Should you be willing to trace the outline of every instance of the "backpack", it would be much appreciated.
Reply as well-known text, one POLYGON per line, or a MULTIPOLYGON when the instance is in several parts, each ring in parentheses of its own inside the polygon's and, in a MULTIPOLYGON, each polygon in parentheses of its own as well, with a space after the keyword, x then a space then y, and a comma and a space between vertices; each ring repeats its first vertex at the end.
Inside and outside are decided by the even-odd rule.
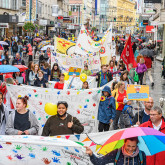
POLYGON ((135 74, 133 78, 134 82, 139 82, 139 77, 136 71, 135 72, 134 70, 135 74))
MULTIPOLYGON (((115 160, 114 165, 117 165, 117 162, 121 152, 121 149, 118 149, 118 152, 117 152, 115 160)), ((143 165, 143 156, 141 151, 139 149, 139 155, 140 161, 140 165, 143 165)))
POLYGON ((18 49, 17 45, 13 45, 12 49, 15 53, 16 51, 17 53, 18 49))

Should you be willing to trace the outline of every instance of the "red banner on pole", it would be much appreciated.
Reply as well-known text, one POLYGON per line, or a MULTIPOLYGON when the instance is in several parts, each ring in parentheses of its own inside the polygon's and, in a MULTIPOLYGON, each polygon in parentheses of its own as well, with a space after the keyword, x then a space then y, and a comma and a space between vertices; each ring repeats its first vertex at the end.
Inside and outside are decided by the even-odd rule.
POLYGON ((121 58, 126 65, 127 65, 127 69, 130 70, 128 68, 128 64, 132 63, 134 68, 138 65, 137 64, 135 60, 132 48, 131 41, 131 35, 130 35, 126 43, 122 53, 121 56, 121 58))

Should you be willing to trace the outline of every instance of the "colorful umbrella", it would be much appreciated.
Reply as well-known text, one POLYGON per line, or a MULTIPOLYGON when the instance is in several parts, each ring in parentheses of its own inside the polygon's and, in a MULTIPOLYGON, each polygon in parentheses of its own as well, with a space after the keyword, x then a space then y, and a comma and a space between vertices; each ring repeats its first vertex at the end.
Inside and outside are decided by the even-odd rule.
POLYGON ((40 38, 34 38, 34 41, 38 41, 36 42, 43 40, 40 38))
POLYGON ((0 41, 0 45, 10 45, 8 43, 4 41, 0 41))
POLYGON ((12 65, 16 67, 21 71, 19 72, 23 72, 28 69, 28 67, 24 65, 12 65))
POLYGON ((123 41, 127 41, 123 38, 118 39, 120 40, 123 41))
POLYGON ((40 49, 43 50, 47 50, 47 48, 50 48, 50 50, 54 50, 54 46, 52 45, 47 45, 42 48, 40 49))
POLYGON ((43 41, 38 45, 38 49, 40 49, 45 46, 49 44, 51 41, 49 40, 45 41, 43 41))
POLYGON ((137 40, 141 42, 144 41, 138 38, 137 40))
POLYGON ((157 42, 162 42, 164 40, 157 40, 157 42))
POLYGON ((20 72, 20 71, 17 67, 10 65, 0 65, 0 74, 7 73, 20 72))
POLYGON ((114 150, 122 147, 124 143, 124 139, 130 138, 133 137, 138 137, 139 143, 138 145, 140 150, 144 151, 146 155, 153 155, 159 152, 165 151, 165 134, 161 133, 161 132, 156 130, 152 128, 144 127, 135 127, 133 128, 128 128, 124 130, 122 130, 118 132, 113 135, 105 142, 101 148, 98 153, 104 155, 114 150))

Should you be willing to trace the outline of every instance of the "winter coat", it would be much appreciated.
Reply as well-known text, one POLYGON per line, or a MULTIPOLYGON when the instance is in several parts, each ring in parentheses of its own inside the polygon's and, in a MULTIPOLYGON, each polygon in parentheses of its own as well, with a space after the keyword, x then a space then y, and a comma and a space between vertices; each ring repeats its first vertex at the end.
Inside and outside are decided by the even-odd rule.
MULTIPOLYGON (((147 156, 147 157, 146 161, 147 159, 147 164, 150 165, 160 165, 165 164, 162 162, 165 162, 165 151, 161 152, 160 152, 152 156, 147 156)), ((150 121, 144 123, 139 126, 141 127, 148 127, 153 128, 153 126, 151 120, 148 120, 150 121)), ((162 116, 162 123, 161 127, 159 131, 165 134, 165 120, 162 116)))
POLYGON ((5 135, 5 129, 6 123, 8 120, 8 118, 9 114, 13 111, 9 111, 9 110, 2 102, 2 106, 3 112, 1 110, 0 113, 1 113, 0 116, 1 117, 0 122, 0 135, 5 135))
POLYGON ((152 61, 150 57, 144 57, 146 67, 148 68, 146 69, 152 68, 152 61))
MULTIPOLYGON (((100 87, 101 82, 103 79, 102 80, 103 75, 102 71, 99 72, 95 75, 98 76, 98 79, 95 80, 99 83, 97 83, 97 87, 100 87)), ((107 79, 107 83, 111 81, 112 80, 113 80, 111 72, 106 72, 105 75, 106 77, 105 78, 107 79)), ((104 83, 104 85, 105 85, 105 84, 104 83)))
POLYGON ((49 117, 45 124, 44 128, 43 129, 42 136, 50 136, 63 135, 72 134, 77 133, 75 134, 80 134, 84 131, 84 127, 76 117, 73 117, 69 114, 67 114, 67 117, 63 120, 56 115, 49 117), (68 122, 73 122, 73 126, 70 128, 68 128, 68 122))
POLYGON ((138 63, 136 70, 137 73, 139 74, 143 73, 147 71, 147 68, 145 64, 144 63, 142 64, 138 63))
MULTIPOLYGON (((116 156, 118 151, 118 150, 119 149, 115 150, 109 153, 104 156, 99 158, 94 155, 94 154, 91 156, 90 157, 91 162, 95 165, 106 165, 110 163, 115 163, 116 156)), ((142 164, 139 162, 141 162, 140 159, 139 154, 138 155, 132 158, 133 157, 127 157, 126 160, 126 164, 128 165, 138 165, 142 164), (133 163, 134 161, 134 164, 133 163)), ((122 150, 116 164, 119 165, 124 165, 124 160, 125 156, 123 155, 122 150)), ((143 165, 146 165, 146 156, 144 152, 142 150, 141 153, 142 151, 143 161, 143 165)))
POLYGON ((48 81, 46 79, 42 78, 41 81, 38 77, 34 82, 34 86, 41 87, 42 84, 45 89, 46 87, 46 83, 48 83, 48 81))
MULTIPOLYGON (((9 114, 8 120, 6 124, 6 132, 5 130, 6 135, 18 135, 18 130, 14 128, 15 112, 14 110, 10 115, 9 114)), ((39 130, 39 125, 38 121, 35 116, 30 110, 29 112, 29 117, 30 125, 30 129, 28 131, 30 135, 37 135, 39 130)))
POLYGON ((110 123, 110 119, 114 120, 116 115, 116 109, 115 98, 111 96, 111 92, 110 87, 106 86, 105 86, 103 90, 102 91, 102 92, 105 91, 109 93, 109 97, 107 97, 106 96, 105 101, 100 101, 99 105, 98 114, 98 120, 103 123, 108 124, 110 123))
POLYGON ((122 111, 123 115, 123 121, 125 126, 129 126, 133 124, 132 123, 134 116, 133 111, 133 107, 129 105, 125 105, 122 111))

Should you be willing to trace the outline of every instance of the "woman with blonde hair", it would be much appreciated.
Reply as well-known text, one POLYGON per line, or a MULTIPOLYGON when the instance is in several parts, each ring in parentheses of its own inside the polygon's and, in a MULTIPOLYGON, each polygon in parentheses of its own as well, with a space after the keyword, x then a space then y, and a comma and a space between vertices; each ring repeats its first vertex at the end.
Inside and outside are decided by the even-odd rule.
POLYGON ((123 102, 125 97, 126 97, 125 83, 123 81, 119 81, 121 82, 118 82, 117 87, 116 89, 112 91, 112 96, 115 98, 116 102, 116 116, 113 122, 113 126, 115 130, 118 129, 118 123, 120 117, 120 128, 124 128, 124 124, 123 119, 122 111, 124 107, 124 102, 123 102))

